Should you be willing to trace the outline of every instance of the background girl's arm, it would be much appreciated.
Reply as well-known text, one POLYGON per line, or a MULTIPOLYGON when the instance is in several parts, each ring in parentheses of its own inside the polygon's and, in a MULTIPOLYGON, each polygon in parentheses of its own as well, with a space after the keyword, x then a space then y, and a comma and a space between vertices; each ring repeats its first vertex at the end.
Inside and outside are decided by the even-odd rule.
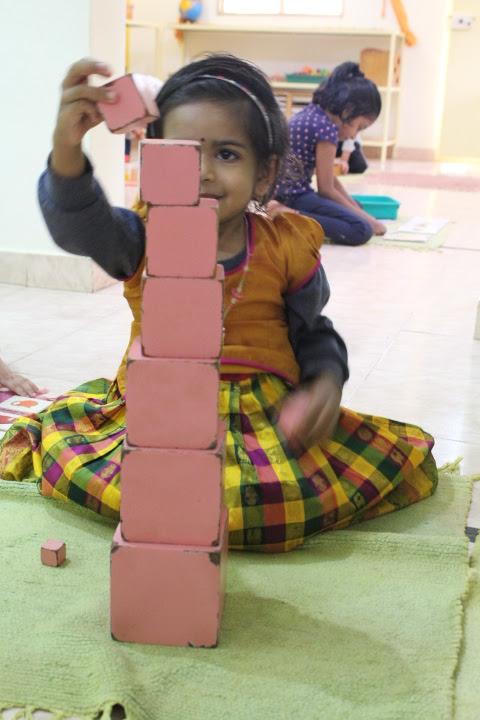
POLYGON ((333 180, 335 188, 342 194, 348 203, 350 207, 358 210, 359 206, 348 193, 345 188, 343 184, 339 181, 337 177, 334 177, 333 180))
POLYGON ((352 211, 369 222, 375 234, 384 234, 386 231, 386 227, 359 207, 350 196, 340 182, 334 175, 333 170, 336 148, 332 143, 326 142, 319 142, 316 146, 316 169, 317 187, 318 193, 322 196, 332 200, 352 211))

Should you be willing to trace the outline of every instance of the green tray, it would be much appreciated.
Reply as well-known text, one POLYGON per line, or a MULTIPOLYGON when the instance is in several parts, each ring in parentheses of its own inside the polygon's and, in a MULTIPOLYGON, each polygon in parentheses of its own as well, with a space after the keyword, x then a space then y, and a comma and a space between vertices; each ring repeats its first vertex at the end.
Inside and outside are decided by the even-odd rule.
POLYGON ((289 82, 308 83, 313 84, 317 84, 323 80, 328 76, 326 75, 312 75, 301 73, 290 73, 285 75, 286 80, 289 82))
POLYGON ((365 195, 353 194, 352 197, 361 205, 362 209, 377 219, 396 219, 400 203, 392 197, 379 195, 365 195))

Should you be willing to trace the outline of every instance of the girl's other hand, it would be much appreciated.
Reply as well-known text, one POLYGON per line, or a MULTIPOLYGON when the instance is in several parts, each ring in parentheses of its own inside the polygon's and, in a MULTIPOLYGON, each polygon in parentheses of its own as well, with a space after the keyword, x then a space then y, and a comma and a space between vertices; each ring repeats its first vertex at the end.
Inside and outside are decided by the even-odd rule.
POLYGON ((342 392, 338 385, 334 376, 326 371, 306 388, 294 392, 285 402, 279 418, 279 425, 290 445, 295 451, 299 452, 329 439, 333 433, 338 422, 342 392))
POLYGON ((384 224, 377 220, 374 220, 373 224, 372 222, 372 227, 375 235, 383 235, 387 232, 387 228, 384 224))
POLYGON ((103 63, 85 57, 72 65, 63 81, 60 103, 53 140, 52 167, 58 174, 71 177, 82 173, 84 168, 84 159, 81 150, 81 143, 86 132, 100 123, 103 119, 97 108, 98 101, 114 103, 117 97, 108 88, 94 87, 88 84, 89 77, 94 74, 100 75, 107 78, 111 76, 111 70, 103 63))

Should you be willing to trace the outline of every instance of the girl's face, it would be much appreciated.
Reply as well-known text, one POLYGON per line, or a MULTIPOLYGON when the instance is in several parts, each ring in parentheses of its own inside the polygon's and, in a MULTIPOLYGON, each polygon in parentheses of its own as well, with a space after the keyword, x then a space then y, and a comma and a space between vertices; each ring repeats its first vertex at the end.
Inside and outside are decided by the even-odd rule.
POLYGON ((339 128, 339 140, 343 141, 349 139, 354 139, 358 133, 363 131, 371 125, 375 121, 371 117, 363 116, 358 116, 345 123, 341 121, 339 128))
POLYGON ((260 172, 251 143, 235 110, 235 105, 210 101, 195 101, 174 108, 166 115, 163 126, 163 138, 175 140, 195 140, 201 144, 201 180, 200 193, 202 197, 213 197, 219 201, 219 221, 220 227, 232 221, 243 219, 243 215, 248 204, 254 197, 260 197, 266 193, 272 180, 265 172, 260 172))

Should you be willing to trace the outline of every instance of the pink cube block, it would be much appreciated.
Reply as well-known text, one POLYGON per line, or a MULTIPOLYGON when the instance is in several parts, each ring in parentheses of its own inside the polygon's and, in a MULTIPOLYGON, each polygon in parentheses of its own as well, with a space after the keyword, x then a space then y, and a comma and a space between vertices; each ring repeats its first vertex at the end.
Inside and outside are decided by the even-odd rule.
POLYGON ((200 180, 200 145, 197 141, 145 140, 140 143, 140 196, 143 201, 155 205, 195 205, 199 204, 200 180))
POLYGON ((223 269, 215 279, 163 278, 148 277, 144 283, 142 303, 142 344, 145 356, 171 358, 218 358, 221 352, 223 329, 223 269))
POLYGON ((111 632, 114 639, 126 642, 201 647, 213 647, 217 645, 224 598, 226 562, 228 539, 227 512, 223 511, 221 542, 209 548, 193 546, 127 542, 122 536, 122 525, 118 526, 113 539, 111 554, 111 632))
POLYGON ((103 86, 113 89, 119 98, 115 103, 98 102, 98 108, 111 132, 118 133, 124 133, 134 128, 143 127, 159 117, 159 113, 155 98, 161 86, 160 81, 153 77, 139 74, 128 74, 103 86))
POLYGON ((204 449, 215 447, 218 433, 218 409, 219 375, 218 364, 214 361, 171 360, 147 357, 142 354, 139 338, 131 346, 127 366, 127 397, 126 410, 128 443, 134 446, 164 448, 204 449))
POLYGON ((210 546, 218 544, 220 540, 220 522, 223 503, 223 427, 217 445, 213 450, 173 450, 124 447, 121 469, 121 488, 122 496, 120 513, 123 537, 129 542, 139 542, 210 546))
POLYGON ((218 204, 202 197, 198 206, 154 206, 149 211, 146 233, 147 274, 151 276, 168 277, 212 278, 215 274, 218 238, 218 204))
POLYGON ((63 541, 53 540, 46 540, 41 547, 41 561, 44 565, 53 566, 53 567, 62 565, 66 558, 66 546, 63 541))

